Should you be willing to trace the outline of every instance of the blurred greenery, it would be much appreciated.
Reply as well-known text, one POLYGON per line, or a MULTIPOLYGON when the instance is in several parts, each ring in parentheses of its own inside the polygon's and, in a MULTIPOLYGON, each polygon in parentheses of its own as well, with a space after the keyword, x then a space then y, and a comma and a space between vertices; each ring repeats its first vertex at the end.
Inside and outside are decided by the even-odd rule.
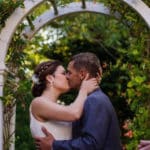
MULTIPOLYGON (((51 7, 51 4, 47 1, 38 7, 24 19, 17 29, 10 44, 6 59, 6 63, 9 70, 6 74, 6 79, 3 100, 5 104, 5 109, 10 111, 13 107, 13 103, 15 102, 17 106, 16 119, 16 150, 35 149, 29 128, 29 106, 32 100, 31 89, 31 78, 33 70, 38 63, 48 59, 58 59, 63 62, 65 68, 71 56, 80 52, 89 51, 95 53, 100 58, 103 69, 103 78, 100 85, 104 92, 108 94, 116 110, 118 117, 122 133, 121 136, 123 145, 128 150, 136 149, 140 139, 150 139, 150 114, 149 110, 150 104, 150 60, 150 31, 145 23, 139 15, 135 12, 126 4, 121 1, 109 0, 98 0, 111 8, 112 13, 118 11, 121 15, 120 19, 117 19, 99 14, 81 13, 83 14, 72 14, 54 20, 38 32, 33 39, 29 41, 20 38, 20 35, 23 29, 27 26, 32 26, 31 21, 51 7)), ((19 6, 23 7, 22 1, 9 0, 10 4, 5 1, 0 3, 0 6, 7 6, 5 7, 0 7, 0 30, 5 24, 6 18, 19 6)), ((67 94, 61 96, 60 100, 68 104, 74 100, 76 93, 72 91, 67 94)), ((57 3, 57 5, 64 5, 70 2, 70 0, 65 0, 57 3)), ((149 5, 148 0, 143 1, 149 5)))

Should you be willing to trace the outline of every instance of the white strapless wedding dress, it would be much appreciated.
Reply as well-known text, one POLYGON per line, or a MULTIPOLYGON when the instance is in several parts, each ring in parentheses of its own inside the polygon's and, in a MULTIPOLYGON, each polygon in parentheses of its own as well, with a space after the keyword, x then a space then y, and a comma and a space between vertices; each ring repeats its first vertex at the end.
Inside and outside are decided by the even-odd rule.
POLYGON ((33 137, 37 136, 40 137, 45 137, 44 133, 42 132, 41 127, 43 126, 53 135, 55 139, 60 140, 67 140, 72 138, 72 124, 70 122, 66 122, 56 121, 50 120, 46 122, 41 122, 36 119, 33 115, 30 109, 30 130, 33 137))

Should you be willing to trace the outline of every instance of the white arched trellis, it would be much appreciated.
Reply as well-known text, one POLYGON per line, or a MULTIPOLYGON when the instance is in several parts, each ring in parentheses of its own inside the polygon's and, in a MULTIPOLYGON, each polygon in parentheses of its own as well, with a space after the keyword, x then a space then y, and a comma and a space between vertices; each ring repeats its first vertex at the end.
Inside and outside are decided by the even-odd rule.
MULTIPOLYGON (((33 22, 34 26, 34 30, 32 30, 28 27, 24 30, 22 34, 28 39, 32 38, 36 32, 46 24, 55 19, 59 17, 73 13, 89 12, 96 13, 100 13, 106 15, 114 15, 116 18, 119 17, 119 13, 113 14, 110 13, 110 8, 109 8, 105 6, 101 3, 85 2, 85 0, 82 0, 82 3, 77 2, 71 3, 65 6, 57 8, 57 14, 55 8, 55 14, 53 10, 50 10, 46 12, 40 16, 33 22)), ((5 59, 9 45, 14 34, 18 26, 27 15, 36 7, 44 2, 44 0, 35 0, 37 1, 29 0, 25 0, 24 3, 24 8, 17 8, 13 13, 7 20, 4 28, 1 30, 0 35, 0 96, 3 96, 4 75, 5 69, 6 69, 5 64, 5 59)), ((127 4, 137 12, 143 19, 147 24, 150 29, 150 8, 141 0, 122 0, 123 2, 127 4)), ((3 118, 3 105, 1 100, 0 103, 0 150, 4 149, 3 148, 3 118)), ((14 149, 13 145, 10 149, 14 149)))
MULTIPOLYGON (((106 15, 112 15, 110 14, 110 10, 109 8, 104 6, 104 4, 100 3, 86 2, 86 7, 84 10, 81 6, 81 3, 77 2, 74 2, 69 4, 64 7, 58 7, 59 13, 59 15, 55 15, 53 11, 54 10, 50 10, 44 13, 33 21, 34 29, 32 31, 30 27, 26 27, 24 31, 22 33, 27 39, 31 39, 37 31, 45 25, 57 18, 65 16, 69 14, 82 13, 88 12, 91 13, 100 13, 106 15)), ((114 16, 117 18, 119 18, 119 13, 115 13, 114 16)))

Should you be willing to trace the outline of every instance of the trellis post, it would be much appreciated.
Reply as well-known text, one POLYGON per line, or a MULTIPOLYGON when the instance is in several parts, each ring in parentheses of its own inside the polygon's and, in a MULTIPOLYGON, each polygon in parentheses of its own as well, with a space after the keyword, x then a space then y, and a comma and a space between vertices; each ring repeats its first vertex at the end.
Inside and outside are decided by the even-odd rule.
MULTIPOLYGON (((0 98, 0 150, 3 150, 3 102, 0 98)), ((5 65, 2 63, 0 63, 0 97, 4 96, 3 95, 3 91, 4 81, 4 77, 5 65)))
MULTIPOLYGON (((13 36, 18 26, 24 18, 25 17, 36 7, 45 1, 43 0, 35 0, 37 1, 29 0, 25 0, 24 3, 24 8, 17 8, 7 20, 4 27, 0 32, 0 95, 2 98, 3 94, 4 79, 5 65, 5 59, 10 43, 13 36)), ((3 111, 3 103, 0 98, 0 150, 3 150, 3 130, 4 126, 3 117, 4 112, 3 111)), ((15 117, 14 115, 11 121, 12 123, 12 128, 11 126, 10 131, 11 133, 15 126, 15 117)), ((11 143, 10 150, 14 150, 14 143, 15 142, 11 143)))

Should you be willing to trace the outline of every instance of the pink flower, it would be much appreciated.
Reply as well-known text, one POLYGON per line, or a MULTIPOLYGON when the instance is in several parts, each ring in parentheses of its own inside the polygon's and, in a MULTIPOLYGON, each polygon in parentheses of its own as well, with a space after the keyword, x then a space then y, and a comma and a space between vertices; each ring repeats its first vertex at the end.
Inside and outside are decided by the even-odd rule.
POLYGON ((128 132, 123 135, 127 137, 129 138, 132 138, 133 136, 133 132, 134 131, 130 130, 128 132))
POLYGON ((127 131, 128 127, 128 123, 126 121, 123 126, 122 125, 123 129, 126 129, 127 131))

